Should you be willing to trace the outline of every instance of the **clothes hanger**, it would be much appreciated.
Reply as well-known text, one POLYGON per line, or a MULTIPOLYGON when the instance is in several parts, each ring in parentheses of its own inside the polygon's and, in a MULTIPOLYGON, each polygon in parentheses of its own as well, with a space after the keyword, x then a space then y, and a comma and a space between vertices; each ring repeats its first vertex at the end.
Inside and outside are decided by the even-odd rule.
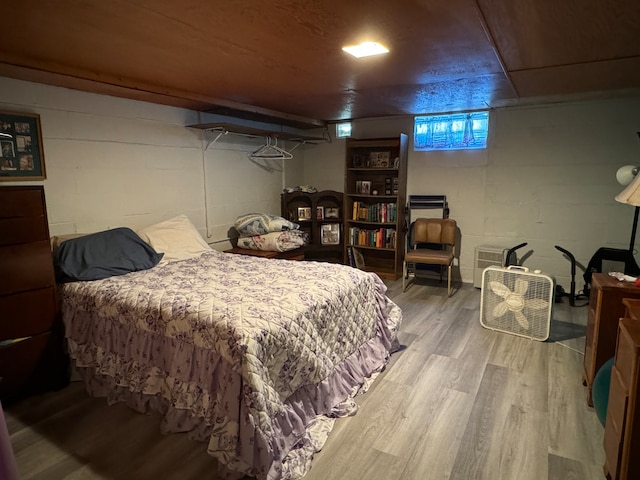
POLYGON ((248 156, 251 159, 292 159, 293 155, 287 151, 277 146, 277 139, 274 140, 275 144, 271 144, 271 137, 267 137, 267 143, 259 148, 253 152, 249 153, 248 156))
POLYGON ((253 152, 247 153, 247 156, 250 161, 259 167, 270 173, 275 172, 282 172, 283 170, 282 166, 276 162, 274 167, 274 160, 283 160, 293 158, 293 155, 285 150, 277 147, 277 139, 275 144, 271 144, 271 138, 267 136, 267 143, 253 152))

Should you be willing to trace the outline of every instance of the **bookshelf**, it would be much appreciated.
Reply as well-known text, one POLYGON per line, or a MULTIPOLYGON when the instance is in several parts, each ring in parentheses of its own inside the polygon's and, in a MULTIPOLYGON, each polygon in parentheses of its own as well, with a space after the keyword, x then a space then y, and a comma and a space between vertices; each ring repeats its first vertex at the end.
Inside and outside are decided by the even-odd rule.
POLYGON ((398 137, 373 139, 348 139, 346 143, 345 193, 344 202, 345 219, 344 224, 344 262, 353 264, 354 258, 352 248, 356 250, 356 256, 360 261, 360 268, 377 273, 381 278, 396 279, 401 276, 406 234, 405 215, 408 145, 408 136, 401 133, 398 137))

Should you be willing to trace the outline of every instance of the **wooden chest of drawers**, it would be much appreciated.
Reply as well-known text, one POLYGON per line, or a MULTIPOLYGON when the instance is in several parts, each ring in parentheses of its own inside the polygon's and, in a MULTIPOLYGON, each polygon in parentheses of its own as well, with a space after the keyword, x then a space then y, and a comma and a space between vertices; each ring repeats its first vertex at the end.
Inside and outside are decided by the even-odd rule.
POLYGON ((638 455, 640 451, 640 322, 635 314, 635 318, 624 318, 620 320, 615 355, 615 363, 612 370, 604 437, 605 462, 604 471, 607 478, 613 480, 634 480, 640 478, 640 459, 638 455))
POLYGON ((619 319, 625 315, 625 306, 622 301, 625 298, 631 298, 640 299, 640 288, 629 282, 622 282, 604 273, 594 273, 592 277, 584 357, 584 382, 588 389, 588 404, 593 407, 592 396, 592 387, 595 375, 605 362, 614 356, 615 350, 619 319))
POLYGON ((50 244, 43 186, 11 186, 0 188, 0 399, 5 400, 14 398, 30 392, 62 387, 67 383, 67 363, 63 349, 63 331, 57 302, 55 279, 50 244))

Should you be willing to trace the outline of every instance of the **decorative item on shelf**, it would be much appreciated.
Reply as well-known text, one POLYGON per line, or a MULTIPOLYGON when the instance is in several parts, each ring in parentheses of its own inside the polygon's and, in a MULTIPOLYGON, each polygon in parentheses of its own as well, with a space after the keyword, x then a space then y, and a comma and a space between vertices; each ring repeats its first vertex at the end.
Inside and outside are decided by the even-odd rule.
POLYGON ((385 179, 384 194, 388 196, 392 195, 392 178, 390 177, 386 177, 385 179))
POLYGON ((46 179, 46 174, 39 115, 34 114, 0 111, 0 181, 13 181, 42 180, 46 179))
POLYGON ((325 210, 325 218, 328 219, 335 219, 339 218, 339 208, 329 207, 328 206, 325 210))
POLYGON ((316 219, 319 220, 323 220, 325 217, 324 206, 317 206, 316 209, 316 219))
POLYGON ((369 166, 372 168, 389 168, 390 162, 390 152, 385 151, 383 152, 371 152, 369 158, 370 162, 369 166))
POLYGON ((317 191, 316 187, 311 186, 307 185, 304 185, 300 186, 286 187, 283 189, 283 193, 292 193, 296 192, 311 193, 316 193, 317 191))
POLYGON ((311 208, 309 207, 298 207, 297 211, 298 213, 298 220, 303 221, 311 220, 311 208))
POLYGON ((338 245, 340 242, 340 224, 334 223, 336 224, 323 224, 321 227, 321 244, 326 245, 338 245))
POLYGON ((364 156, 358 154, 354 154, 352 158, 352 164, 353 168, 366 168, 368 165, 368 158, 364 156))

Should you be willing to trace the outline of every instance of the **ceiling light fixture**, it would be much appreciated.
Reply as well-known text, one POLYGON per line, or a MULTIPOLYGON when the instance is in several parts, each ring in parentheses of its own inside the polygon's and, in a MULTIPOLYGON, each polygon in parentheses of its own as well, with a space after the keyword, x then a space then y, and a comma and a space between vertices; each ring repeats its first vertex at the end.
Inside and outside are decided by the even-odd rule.
POLYGON ((358 58, 363 57, 377 55, 387 53, 390 51, 387 48, 380 44, 376 42, 364 42, 358 45, 343 47, 342 50, 358 58))

